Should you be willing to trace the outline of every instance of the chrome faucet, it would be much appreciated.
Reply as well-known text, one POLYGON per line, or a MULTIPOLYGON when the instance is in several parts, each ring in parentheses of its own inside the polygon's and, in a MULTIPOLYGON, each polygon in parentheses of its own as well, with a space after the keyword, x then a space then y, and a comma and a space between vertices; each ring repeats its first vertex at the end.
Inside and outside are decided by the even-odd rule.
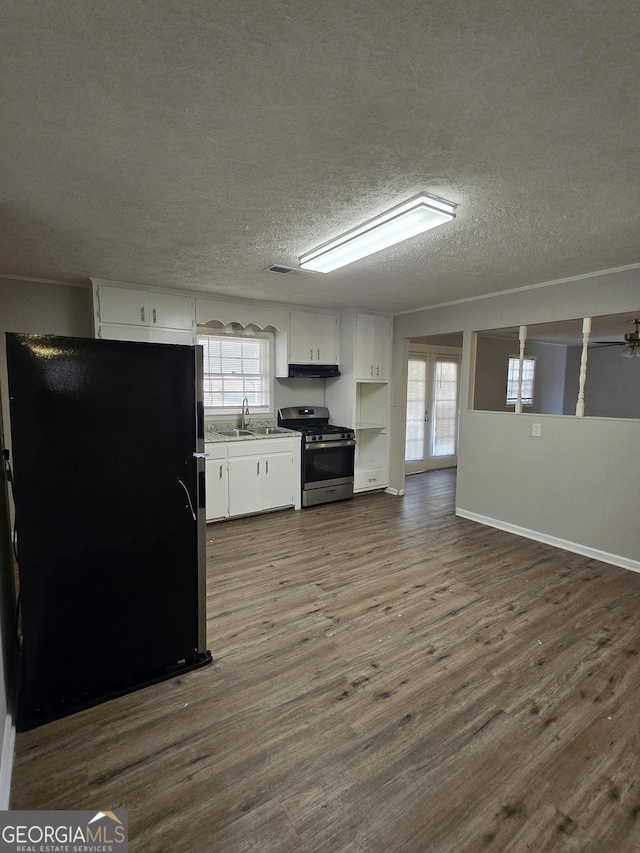
POLYGON ((248 399, 245 395, 242 402, 241 414, 240 423, 240 429, 244 429, 248 426, 250 413, 248 403, 248 399))

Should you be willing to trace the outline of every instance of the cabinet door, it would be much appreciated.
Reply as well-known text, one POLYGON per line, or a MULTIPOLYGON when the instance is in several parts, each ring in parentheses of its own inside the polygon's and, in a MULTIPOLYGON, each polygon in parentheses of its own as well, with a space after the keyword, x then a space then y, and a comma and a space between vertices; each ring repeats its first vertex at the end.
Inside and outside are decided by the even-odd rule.
POLYGON ((293 458, 291 453, 286 454, 274 454, 263 457, 264 468, 262 477, 263 487, 263 508, 268 509, 294 504, 293 489, 293 458))
POLYGON ((149 335, 150 329, 145 326, 140 326, 109 324, 105 323, 98 326, 98 337, 102 339, 143 342, 149 342, 149 335))
POLYGON ((150 293, 149 298, 150 315, 149 319, 150 325, 179 329, 191 330, 193 326, 193 301, 191 297, 168 294, 150 293))
POLYGON ((242 515, 261 511, 263 507, 262 490, 262 472, 263 462, 261 457, 251 456, 230 458, 228 463, 229 516, 242 515))
POLYGON ((98 337, 104 339, 160 343, 181 344, 190 346, 194 344, 193 331, 166 329, 157 329, 152 327, 142 326, 122 325, 103 323, 98 328, 98 337))
POLYGON ((289 362, 296 364, 338 364, 338 354, 337 315, 299 311, 293 310, 290 314, 289 362))
POLYGON ((374 315, 358 314, 356 328, 356 378, 360 380, 388 380, 390 373, 391 325, 390 318, 374 315))
POLYGON ((318 362, 322 364, 338 364, 338 338, 337 315, 330 315, 322 314, 316 316, 318 319, 316 323, 317 335, 315 342, 316 354, 318 358, 318 362))
POLYGON ((362 380, 375 379, 375 316, 366 314, 358 314, 356 321, 356 378, 362 380))
POLYGON ((228 494, 227 471, 227 462, 226 458, 213 459, 214 458, 206 458, 206 521, 227 517, 228 513, 228 494))
POLYGON ((149 325, 149 301, 147 292, 132 289, 109 286, 100 284, 98 291, 100 322, 105 323, 127 324, 132 325, 149 325))
POLYGON ((391 319, 387 317, 375 316, 374 321, 374 359, 376 379, 386 380, 390 380, 391 350, 391 340, 392 334, 391 323, 391 319))
POLYGON ((148 330, 148 335, 147 340, 151 342, 160 343, 180 344, 190 346, 195 344, 193 330, 169 329, 165 329, 150 327, 148 330))

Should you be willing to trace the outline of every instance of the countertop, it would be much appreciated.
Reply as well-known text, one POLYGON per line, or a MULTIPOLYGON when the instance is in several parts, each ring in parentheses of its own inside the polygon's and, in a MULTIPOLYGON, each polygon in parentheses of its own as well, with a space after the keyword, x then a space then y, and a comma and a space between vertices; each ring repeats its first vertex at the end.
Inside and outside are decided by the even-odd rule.
MULTIPOLYGON (((293 430, 279 427, 278 432, 267 434, 257 432, 250 435, 232 436, 224 435, 211 425, 205 425, 205 444, 214 443, 260 440, 291 437, 301 437, 301 433, 293 430)), ((269 428, 273 429, 277 426, 272 423, 258 423, 251 424, 246 428, 250 433, 252 428, 256 430, 269 428)), ((218 430, 227 429, 234 429, 230 424, 225 426, 218 426, 218 430)))

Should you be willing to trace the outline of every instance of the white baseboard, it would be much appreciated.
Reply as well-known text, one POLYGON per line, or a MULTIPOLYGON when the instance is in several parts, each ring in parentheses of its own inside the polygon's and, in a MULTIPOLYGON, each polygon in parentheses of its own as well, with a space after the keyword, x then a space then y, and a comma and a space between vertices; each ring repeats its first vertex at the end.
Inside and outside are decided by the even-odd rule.
POLYGON ((540 542, 590 558, 632 571, 640 573, 640 562, 626 557, 607 552, 537 531, 532 530, 497 519, 492 518, 456 507, 456 515, 476 522, 540 542))
POLYGON ((10 805, 11 782, 14 759, 16 730, 12 712, 8 711, 5 721, 0 762, 0 810, 8 810, 10 805))
POLYGON ((405 490, 404 489, 400 489, 389 487, 387 487, 385 491, 389 494, 396 496, 403 496, 405 492, 405 490))

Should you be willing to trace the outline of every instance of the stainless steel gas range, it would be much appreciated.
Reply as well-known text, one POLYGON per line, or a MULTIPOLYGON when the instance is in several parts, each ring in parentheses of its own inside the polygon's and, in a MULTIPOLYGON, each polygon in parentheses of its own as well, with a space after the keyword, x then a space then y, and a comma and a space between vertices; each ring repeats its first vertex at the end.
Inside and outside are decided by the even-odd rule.
POLYGON ((329 424, 329 408, 317 406, 287 407, 278 410, 278 425, 302 432, 302 506, 307 507, 329 502, 347 499, 353 497, 355 445, 356 446, 355 433, 352 428, 329 424))

